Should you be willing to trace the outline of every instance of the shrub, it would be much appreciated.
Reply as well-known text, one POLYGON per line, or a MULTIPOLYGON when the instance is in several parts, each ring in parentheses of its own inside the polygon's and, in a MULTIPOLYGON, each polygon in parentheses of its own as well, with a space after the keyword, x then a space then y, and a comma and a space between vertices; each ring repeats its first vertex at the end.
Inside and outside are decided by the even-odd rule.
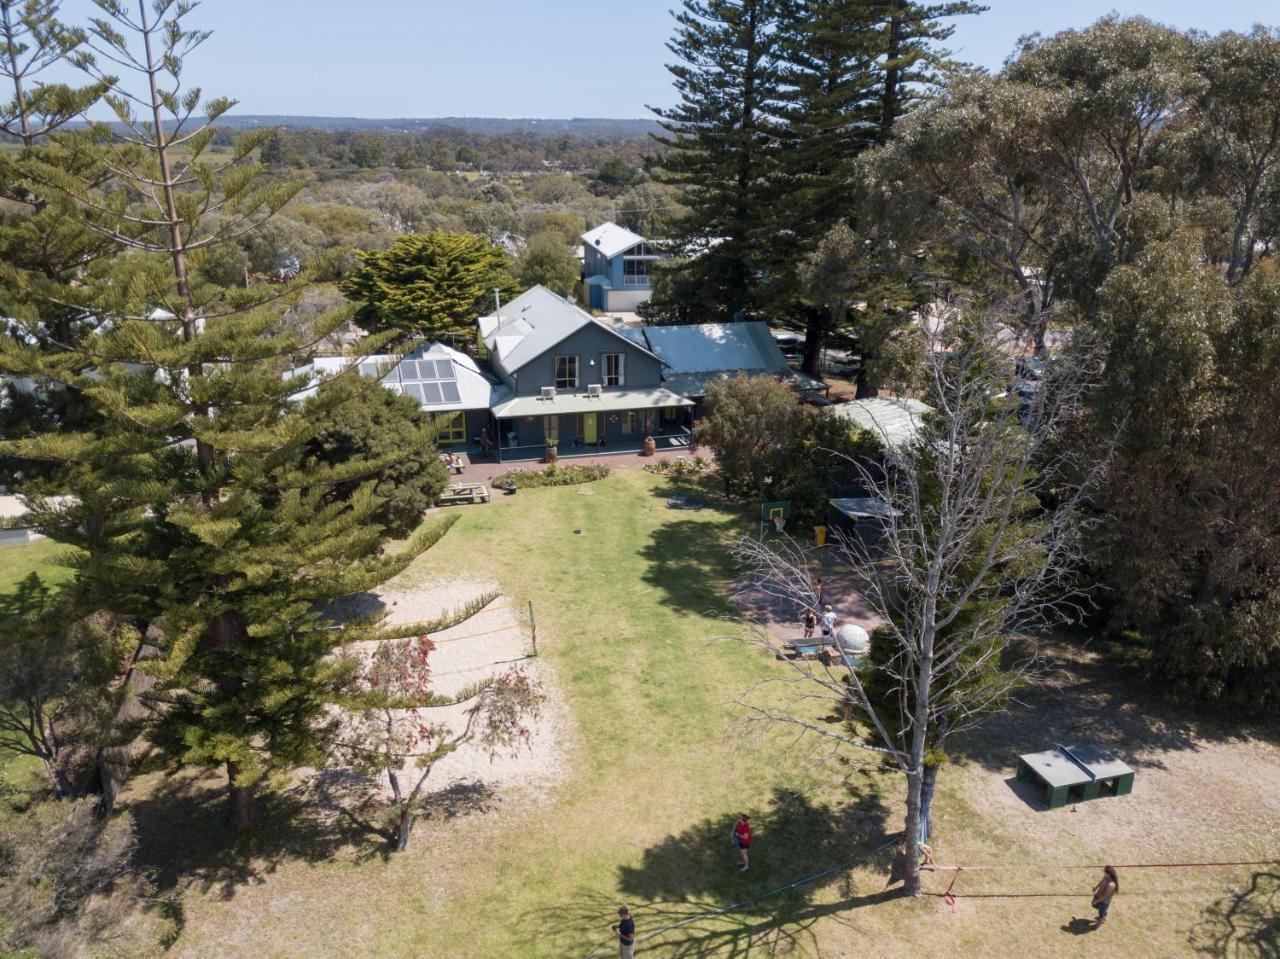
POLYGON ((699 456, 692 459, 662 460, 646 464, 642 467, 648 472, 659 475, 681 477, 697 475, 706 472, 710 466, 710 462, 699 456))
POLYGON ((494 487, 503 487, 513 481, 518 488, 531 488, 574 485, 605 479, 610 473, 610 467, 603 465, 575 465, 563 466, 552 464, 543 469, 513 469, 495 476, 492 481, 494 487))

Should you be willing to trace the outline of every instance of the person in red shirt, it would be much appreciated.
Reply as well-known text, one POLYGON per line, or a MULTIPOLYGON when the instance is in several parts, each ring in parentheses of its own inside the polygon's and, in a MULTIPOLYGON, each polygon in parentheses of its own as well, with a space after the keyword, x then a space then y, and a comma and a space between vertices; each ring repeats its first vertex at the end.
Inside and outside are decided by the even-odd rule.
POLYGON ((744 814, 739 814, 738 819, 733 831, 733 841, 739 852, 740 866, 740 871, 747 871, 749 863, 749 850, 752 839, 752 834, 748 816, 744 814))

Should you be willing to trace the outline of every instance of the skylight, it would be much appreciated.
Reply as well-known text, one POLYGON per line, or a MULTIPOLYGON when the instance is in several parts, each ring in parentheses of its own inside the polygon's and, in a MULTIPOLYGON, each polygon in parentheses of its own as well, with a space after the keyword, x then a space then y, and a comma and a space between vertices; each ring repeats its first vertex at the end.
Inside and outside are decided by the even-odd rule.
MULTIPOLYGON (((382 382, 399 392, 410 396, 426 407, 456 404, 460 402, 460 393, 452 360, 447 358, 441 359, 401 359, 382 378, 382 382)), ((361 375, 376 376, 382 365, 373 361, 367 361, 360 364, 361 375)))

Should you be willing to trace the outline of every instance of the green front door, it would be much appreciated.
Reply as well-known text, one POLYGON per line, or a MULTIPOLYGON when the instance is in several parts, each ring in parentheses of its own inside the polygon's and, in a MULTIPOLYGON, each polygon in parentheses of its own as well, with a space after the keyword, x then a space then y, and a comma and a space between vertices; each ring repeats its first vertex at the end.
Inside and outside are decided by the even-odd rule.
POLYGON ((597 414, 593 413, 587 413, 583 415, 582 435, 584 444, 589 445, 595 445, 597 442, 597 414))

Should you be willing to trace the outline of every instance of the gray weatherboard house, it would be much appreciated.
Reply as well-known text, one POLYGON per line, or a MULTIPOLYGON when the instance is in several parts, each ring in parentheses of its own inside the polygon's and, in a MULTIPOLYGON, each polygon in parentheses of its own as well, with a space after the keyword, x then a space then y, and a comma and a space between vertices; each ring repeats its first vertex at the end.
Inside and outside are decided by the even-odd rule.
POLYGON ((359 374, 380 378, 387 388, 413 397, 442 423, 437 442, 443 448, 476 453, 491 450, 499 460, 539 459, 549 440, 555 440, 560 456, 641 450, 646 437, 653 437, 658 448, 688 448, 693 424, 708 384, 741 373, 773 376, 804 396, 827 391, 825 384, 790 369, 763 321, 667 326, 622 326, 591 314, 539 285, 478 320, 479 334, 489 359, 480 361, 440 343, 420 346, 406 356, 321 357, 288 373, 303 380, 295 399, 305 399, 321 381, 358 365, 359 374))
POLYGON ((693 401, 664 386, 664 360, 650 348, 642 331, 614 327, 539 285, 479 321, 480 335, 489 354, 491 370, 511 394, 493 405, 500 458, 527 456, 540 450, 552 439, 565 454, 607 447, 638 448, 646 436, 653 436, 660 446, 688 446, 693 401))

